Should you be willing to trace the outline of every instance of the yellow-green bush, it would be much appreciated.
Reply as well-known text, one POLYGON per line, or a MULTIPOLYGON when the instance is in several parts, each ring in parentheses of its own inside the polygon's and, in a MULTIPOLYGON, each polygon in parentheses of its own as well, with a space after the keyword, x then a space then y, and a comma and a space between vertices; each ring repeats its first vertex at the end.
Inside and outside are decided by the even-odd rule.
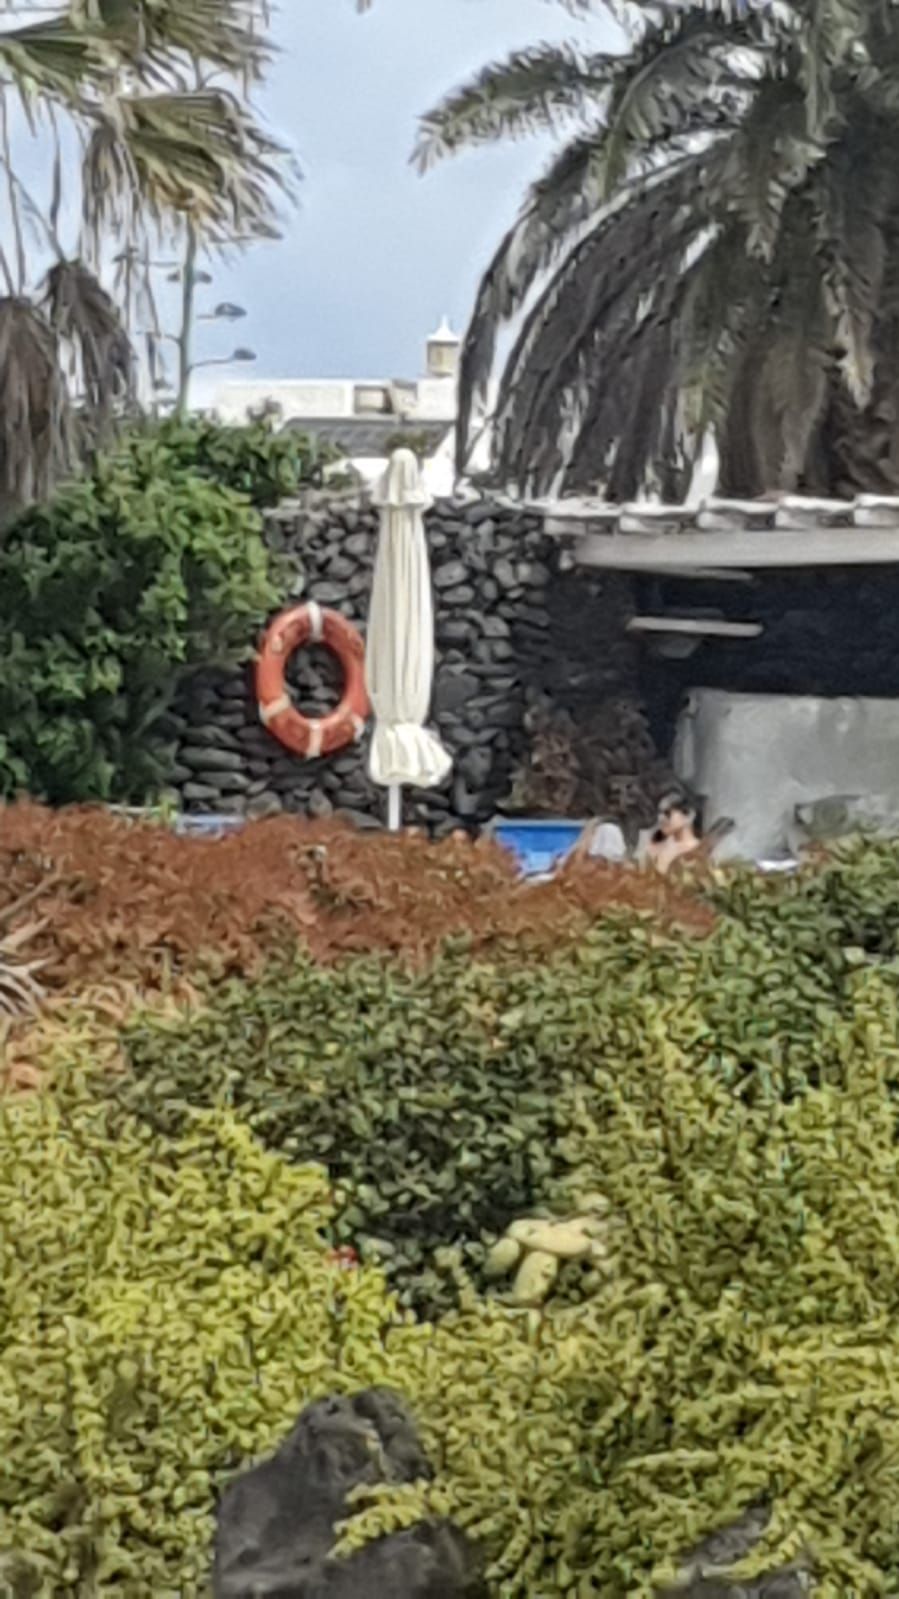
POLYGON ((335 1384, 343 1339, 370 1335, 387 1314, 383 1291, 374 1276, 339 1282, 324 1257, 316 1232, 327 1210, 327 1180, 319 1170, 290 1167, 262 1150, 242 1126, 228 1117, 203 1118, 187 1138, 169 1149, 137 1124, 110 1135, 103 1105, 66 1104, 48 1095, 5 1102, 0 1120, 0 1211, 3 1217, 0 1390, 0 1591, 21 1594, 187 1595, 200 1591, 207 1572, 213 1486, 221 1474, 274 1442, 305 1396, 335 1384))
POLYGON ((348 1543, 437 1510, 484 1540, 497 1599, 626 1599, 652 1593, 700 1538, 763 1501, 774 1513, 756 1568, 775 1569, 801 1554, 814 1571, 819 1599, 867 1599, 899 1592, 899 1167, 897 1159, 899 861, 895 849, 870 849, 786 885, 737 878, 715 890, 722 921, 710 940, 680 942, 620 916, 541 965, 510 950, 489 964, 452 949, 430 970, 413 974, 373 961, 330 971, 307 963, 211 991, 209 1012, 169 1021, 147 1014, 122 1028, 120 1079, 96 1071, 88 1027, 57 1038, 51 1087, 41 1095, 0 1100, 0 1587, 12 1599, 197 1599, 206 1591, 216 1488, 236 1470, 280 1441, 307 1400, 326 1392, 387 1383, 411 1401, 438 1474, 434 1483, 381 1494, 347 1528, 348 1543), (580 1190, 603 1190, 618 1222, 612 1276, 597 1285, 572 1269, 544 1313, 517 1313, 481 1295, 460 1269, 476 1264, 478 1235, 534 1204, 562 1206, 580 1190), (399 1310, 374 1266, 343 1273, 328 1261, 327 1241, 357 1239, 385 1232, 394 1281, 421 1303, 453 1308, 430 1328, 399 1310))
POLYGON ((219 984, 208 1009, 189 1019, 137 1018, 122 1042, 131 1071, 117 1090, 125 1105, 168 1132, 177 1133, 189 1108, 227 1103, 248 1121, 264 1142, 297 1160, 321 1160, 351 1189, 351 1201, 336 1220, 336 1238, 358 1245, 377 1239, 388 1275, 404 1301, 431 1315, 454 1297, 434 1267, 435 1248, 458 1245, 476 1270, 484 1236, 500 1234, 510 1220, 554 1199, 569 1173, 573 1101, 589 1091, 592 1115, 601 1118, 609 1084, 626 1083, 636 1112, 643 1094, 643 1060, 661 1034, 696 1075, 710 1074, 746 1105, 842 1078, 826 1042, 829 1027, 852 1013, 854 985, 876 928, 878 959, 894 945, 899 919, 899 851, 888 846, 850 854, 830 869, 769 886, 747 874, 719 889, 720 923, 706 940, 659 934, 635 917, 608 916, 583 940, 565 943, 550 961, 510 950, 489 963, 456 946, 425 971, 409 972, 375 959, 331 969, 297 959, 254 982, 219 984))
MULTIPOLYGON (((380 1496, 346 1535, 350 1541, 437 1509, 486 1542, 493 1592, 502 1599, 647 1596, 700 1537, 762 1499, 775 1507, 769 1535, 755 1563, 768 1570, 803 1552, 815 1566, 820 1599, 861 1599, 899 1591, 899 1479, 899 1186, 893 1098, 898 1072, 896 996, 888 974, 863 967, 845 979, 841 1008, 822 1011, 815 1048, 821 1082, 790 1099, 763 1081, 745 1098, 710 1066, 689 994, 630 978, 631 1046, 615 1059, 599 1048, 570 1076, 568 1165, 581 1184, 606 1191, 621 1223, 613 1279, 580 1303, 555 1302, 544 1314, 512 1313, 463 1286, 461 1306, 429 1329, 399 1315, 376 1270, 335 1271, 320 1242, 331 1208, 324 1174, 264 1151, 230 1109, 183 1112, 178 1138, 133 1119, 105 1097, 73 1050, 69 1075, 45 1095, 0 1102, 0 1212, 3 1218, 0 1302, 0 1584, 18 1596, 200 1596, 206 1580, 215 1489, 224 1477, 279 1439, 311 1396, 386 1382, 409 1398, 438 1471, 435 1483, 380 1496)), ((540 1030, 526 1008, 506 1026, 540 1030)))

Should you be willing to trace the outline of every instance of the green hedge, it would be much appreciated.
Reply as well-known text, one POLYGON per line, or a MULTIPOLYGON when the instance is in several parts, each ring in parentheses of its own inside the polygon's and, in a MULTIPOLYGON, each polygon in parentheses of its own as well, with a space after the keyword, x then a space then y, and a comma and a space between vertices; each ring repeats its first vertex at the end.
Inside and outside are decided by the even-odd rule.
POLYGON ((129 1030, 124 1044, 132 1073, 120 1089, 127 1105, 174 1133, 188 1107, 225 1103, 237 1110, 267 1144, 296 1159, 324 1160, 352 1190, 352 1202, 339 1221, 341 1241, 379 1241, 380 1256, 404 1300, 429 1313, 451 1301, 451 1288, 433 1267, 435 1247, 463 1246, 468 1264, 476 1267, 485 1240, 533 1207, 554 1201, 571 1168, 572 1097, 609 1073, 636 1074, 660 1030, 673 1050, 687 1051, 695 1073, 709 1072, 746 1102, 839 1078, 822 1040, 851 1004, 860 951, 859 905, 869 905, 884 948, 892 938, 888 895, 899 912, 899 851, 889 846, 851 853, 824 872, 771 886, 742 875, 717 891, 721 922, 708 940, 663 936, 633 917, 609 916, 582 942, 565 946, 548 962, 522 964, 512 955, 495 963, 473 962, 464 947, 453 948, 424 973, 405 972, 375 959, 327 971, 304 958, 269 972, 261 982, 217 987, 213 1008, 184 1022, 142 1017, 129 1030))
POLYGON ((596 1595, 616 1599, 649 1594, 699 1538, 761 1500, 774 1504, 774 1522, 756 1564, 773 1569, 805 1550, 815 1562, 822 1599, 895 1592, 899 1571, 894 1537, 899 1412, 892 1391, 899 1364, 899 1181, 891 1094, 897 1075, 895 994, 877 973, 856 979, 852 1020, 831 1019, 820 1045, 846 1086, 810 1089, 790 1103, 743 1105, 659 1026, 627 1063, 597 1075, 576 1127, 583 1176, 605 1188, 622 1228, 612 1279, 582 1303, 522 1315, 471 1294, 432 1328, 402 1322, 372 1269, 342 1274, 329 1265, 317 1236, 329 1219, 322 1175, 265 1153, 230 1113, 196 1113, 177 1142, 67 1088, 0 1106, 0 1203, 4 1219, 0 1300, 0 1567, 12 1595, 197 1595, 204 1591, 216 1488, 238 1465, 274 1444, 309 1397, 384 1382, 409 1396, 438 1469, 436 1483, 382 1496, 353 1531, 365 1537, 435 1511, 452 1515, 485 1543, 496 1595, 596 1595))
POLYGON ((366 1341, 390 1314, 376 1277, 349 1283, 327 1265, 317 1231, 327 1213, 327 1180, 320 1171, 292 1168, 261 1151, 241 1125, 226 1117, 201 1118, 182 1143, 169 1147, 136 1124, 111 1134, 104 1106, 43 1096, 5 1102, 0 1115, 0 1201, 3 1211, 0 1398, 0 1591, 14 1595, 188 1595, 200 1593, 208 1576, 213 1503, 217 1485, 249 1457, 275 1444, 306 1398, 340 1383, 341 1349, 355 1337, 366 1341))
POLYGON ((679 944, 619 918, 545 967, 508 956, 484 965, 451 951, 431 974, 366 963, 332 972, 310 968, 216 991, 216 1009, 176 1030, 145 1015, 120 1041, 140 1074, 119 1096, 93 1065, 89 1032, 74 1024, 56 1047, 60 1074, 45 1095, 0 1101, 0 1459, 0 1573, 18 1595, 201 1595, 205 1578, 214 1494, 223 1477, 283 1435, 308 1397, 384 1382, 409 1397, 438 1470, 435 1483, 382 1494, 348 1530, 349 1542, 439 1510, 484 1540, 497 1598, 637 1599, 655 1592, 699 1539, 761 1501, 773 1507, 769 1534, 748 1570, 775 1570, 800 1557, 814 1573, 818 1599, 866 1599, 898 1592, 899 1173, 895 1099, 899 1070, 895 934, 887 928, 899 881, 896 852, 875 849, 777 889, 740 879, 714 891, 727 912, 712 939, 679 944), (579 1186, 604 1192, 617 1219, 611 1277, 565 1290, 541 1312, 515 1312, 473 1287, 452 1248, 438 1262, 411 1249, 416 1200, 401 1167, 421 1171, 450 1153, 454 1178, 427 1244, 465 1239, 526 1197, 560 1203, 579 1186), (395 1280, 431 1304, 446 1303, 439 1283, 455 1273, 460 1297, 430 1328, 395 1308, 375 1267, 342 1274, 329 1265, 322 1237, 356 1236, 372 1200, 360 1194, 362 1169, 378 1172, 401 1216, 395 1280), (539 1153, 510 1180, 492 1144, 514 1115, 518 1138, 540 1125, 539 1153), (330 1167, 344 1176, 332 1201, 321 1173, 301 1163, 330 1103, 330 1167), (189 1063, 201 1075, 188 1104, 189 1063), (820 916, 829 947, 810 937, 820 916), (532 1104, 521 1077, 543 1086, 532 1104))
POLYGON ((241 494, 257 509, 271 508, 305 487, 322 487, 343 458, 339 449, 294 429, 279 429, 271 419, 256 420, 242 426, 225 425, 211 416, 196 416, 183 419, 174 418, 145 426, 136 436, 144 440, 156 466, 162 459, 173 473, 187 472, 241 494))
POLYGON ((0 650, 4 663, 0 691, 0 797, 23 792, 58 803, 100 799, 142 803, 164 787, 173 763, 163 721, 183 674, 189 668, 247 658, 260 624, 279 599, 277 573, 264 541, 259 511, 308 482, 318 482, 328 458, 299 434, 275 434, 270 427, 227 428, 205 420, 138 427, 96 458, 90 473, 67 485, 46 505, 32 507, 11 524, 0 547, 0 650))

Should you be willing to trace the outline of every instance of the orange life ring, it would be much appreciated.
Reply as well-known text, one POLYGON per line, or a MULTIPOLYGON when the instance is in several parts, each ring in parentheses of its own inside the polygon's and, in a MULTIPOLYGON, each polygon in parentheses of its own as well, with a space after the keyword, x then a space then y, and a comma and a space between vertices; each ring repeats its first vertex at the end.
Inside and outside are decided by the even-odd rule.
POLYGON ((260 721, 292 753, 311 758, 332 754, 360 738, 371 709, 364 678, 364 645, 359 632, 339 613, 310 602, 281 613, 266 631, 258 654, 255 681, 260 721), (344 671, 344 686, 341 700, 335 710, 323 718, 306 718, 294 707, 287 688, 285 672, 288 660, 295 650, 307 643, 321 644, 335 655, 344 671))

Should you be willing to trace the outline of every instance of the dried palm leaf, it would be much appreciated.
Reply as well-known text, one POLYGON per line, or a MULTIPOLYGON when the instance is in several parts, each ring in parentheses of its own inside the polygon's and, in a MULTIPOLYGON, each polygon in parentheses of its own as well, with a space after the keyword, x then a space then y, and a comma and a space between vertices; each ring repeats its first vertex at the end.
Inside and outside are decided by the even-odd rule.
POLYGON ((47 496, 72 463, 73 435, 71 407, 57 336, 38 308, 25 299, 9 297, 0 300, 0 520, 22 505, 47 496))
POLYGON ((14 921, 18 917, 38 899, 42 898, 64 881, 58 873, 43 875, 32 888, 12 900, 0 909, 0 928, 10 927, 14 921))
POLYGON ((58 261, 46 277, 43 308, 64 352, 68 354, 70 378, 92 414, 100 420, 107 419, 120 405, 133 397, 134 362, 132 349, 115 304, 94 274, 80 261, 58 261))

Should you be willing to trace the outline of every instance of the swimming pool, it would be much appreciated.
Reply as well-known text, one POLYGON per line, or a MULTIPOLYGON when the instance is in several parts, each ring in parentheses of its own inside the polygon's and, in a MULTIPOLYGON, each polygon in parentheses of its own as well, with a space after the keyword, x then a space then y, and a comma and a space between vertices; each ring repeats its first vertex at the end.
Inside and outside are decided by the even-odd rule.
POLYGON ((497 842, 515 856, 523 875, 528 876, 551 874, 576 843, 586 822, 574 820, 509 819, 493 821, 488 830, 497 842))

